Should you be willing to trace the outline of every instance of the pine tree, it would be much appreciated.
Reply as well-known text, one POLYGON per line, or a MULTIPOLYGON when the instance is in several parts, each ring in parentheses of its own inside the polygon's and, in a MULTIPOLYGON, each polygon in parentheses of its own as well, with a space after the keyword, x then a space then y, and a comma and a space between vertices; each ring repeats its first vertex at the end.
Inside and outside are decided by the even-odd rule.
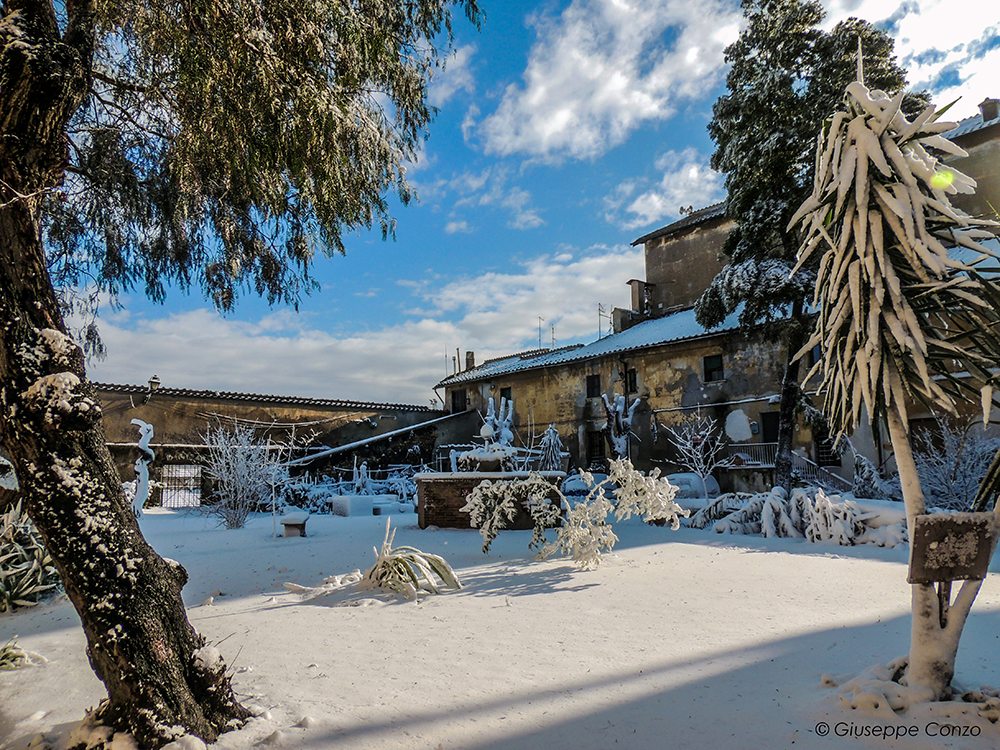
POLYGON ((385 194, 394 190, 405 202, 409 197, 403 161, 413 156, 433 114, 425 96, 428 78, 438 60, 435 44, 450 45, 450 7, 457 4, 475 24, 480 16, 476 0, 253 0, 237 3, 220 0, 0 0, 0 421, 0 445, 15 466, 25 507, 44 539, 86 633, 90 662, 109 693, 96 718, 144 748, 162 747, 178 727, 209 742, 248 716, 235 698, 223 663, 204 668, 195 657, 205 640, 190 626, 180 594, 187 571, 157 555, 141 535, 106 447, 100 407, 86 376, 82 349, 68 336, 54 284, 86 280, 111 295, 137 286, 160 301, 168 283, 200 288, 224 311, 243 290, 291 304, 310 287, 309 268, 315 253, 342 250, 343 231, 376 223, 392 233, 385 194))
MULTIPOLYGON (((726 175, 726 214, 736 222, 723 248, 730 260, 696 304, 697 320, 708 328, 719 324, 741 305, 740 324, 746 333, 763 326, 764 335, 783 344, 788 357, 782 383, 776 468, 778 485, 791 489, 791 445, 795 418, 804 406, 797 360, 793 359, 803 342, 809 324, 806 303, 814 291, 814 268, 807 267, 791 278, 799 238, 787 228, 790 217, 810 192, 812 181, 812 145, 823 118, 839 104, 845 86, 854 79, 857 42, 863 40, 866 73, 872 86, 894 93, 906 86, 904 71, 894 61, 892 39, 865 21, 848 18, 828 33, 818 28, 825 15, 820 3, 809 0, 744 0, 742 6, 748 24, 735 43, 726 48, 725 59, 731 66, 727 79, 728 92, 716 102, 708 129, 717 146, 710 165, 726 175)), ((923 95, 904 98, 904 112, 912 112, 927 98, 923 95)))

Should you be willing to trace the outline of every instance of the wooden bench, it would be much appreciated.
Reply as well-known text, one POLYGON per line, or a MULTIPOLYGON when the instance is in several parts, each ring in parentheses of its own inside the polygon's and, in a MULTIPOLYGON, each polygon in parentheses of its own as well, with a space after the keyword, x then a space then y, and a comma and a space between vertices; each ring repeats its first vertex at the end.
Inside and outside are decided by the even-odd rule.
POLYGON ((306 537, 306 533, 305 529, 307 520, 311 516, 307 513, 296 513, 287 515, 279 519, 284 528, 283 537, 293 537, 295 536, 306 537))

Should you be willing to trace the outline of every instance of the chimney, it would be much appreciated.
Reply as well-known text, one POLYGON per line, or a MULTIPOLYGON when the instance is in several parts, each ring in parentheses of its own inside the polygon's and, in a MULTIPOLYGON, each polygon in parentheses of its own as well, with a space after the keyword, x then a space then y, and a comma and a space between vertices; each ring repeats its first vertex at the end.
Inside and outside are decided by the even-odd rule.
POLYGON ((996 119, 1000 113, 1000 100, 990 98, 986 98, 979 106, 984 123, 996 119))
POLYGON ((475 360, 475 353, 472 351, 466 351, 466 370, 471 370, 476 367, 475 360))

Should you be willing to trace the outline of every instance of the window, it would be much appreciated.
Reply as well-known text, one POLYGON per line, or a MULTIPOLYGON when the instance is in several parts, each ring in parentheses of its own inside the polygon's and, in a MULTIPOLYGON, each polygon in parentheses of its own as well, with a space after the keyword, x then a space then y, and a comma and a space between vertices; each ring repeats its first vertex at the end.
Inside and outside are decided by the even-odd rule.
POLYGON ((724 380, 723 355, 711 355, 704 357, 703 361, 705 374, 704 378, 705 382, 719 381, 724 380))
POLYGON ((594 470, 603 470, 605 467, 605 458, 606 456, 604 431, 587 432, 587 464, 589 469, 594 470))
POLYGON ((508 403, 512 401, 512 387, 504 387, 500 389, 500 395, 501 403, 505 398, 508 403))
POLYGON ((161 470, 161 504, 163 508, 200 507, 201 495, 202 467, 197 465, 164 465, 161 470))
POLYGON ((820 437, 815 440, 815 452, 817 465, 821 467, 841 467, 839 451, 834 449, 834 441, 828 437, 820 437))
POLYGON ((452 413, 457 413, 464 412, 467 407, 467 397, 465 389, 459 389, 452 392, 452 413))
POLYGON ((587 398, 599 398, 601 395, 601 385, 599 373, 594 375, 588 375, 586 383, 587 391, 587 398))
POLYGON ((637 378, 637 370, 633 368, 626 371, 626 377, 627 393, 635 393, 638 391, 637 378))
POLYGON ((821 346, 817 344, 810 350, 808 358, 808 364, 810 369, 816 365, 816 363, 820 361, 822 354, 821 346))

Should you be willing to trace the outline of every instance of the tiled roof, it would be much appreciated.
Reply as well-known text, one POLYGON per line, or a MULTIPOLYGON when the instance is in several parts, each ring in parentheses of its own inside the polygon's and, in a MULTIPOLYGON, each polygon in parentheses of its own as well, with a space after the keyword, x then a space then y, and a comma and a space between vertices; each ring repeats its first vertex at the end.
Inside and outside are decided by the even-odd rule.
POLYGON ((947 138, 953 140, 957 138, 982 129, 1000 124, 1000 117, 985 121, 981 113, 972 117, 961 120, 955 129, 946 132, 941 135, 947 138))
MULTIPOLYGON (((295 406, 339 407, 352 409, 381 410, 394 410, 424 412, 432 411, 429 407, 418 405, 370 402, 335 399, 328 399, 214 391, 164 387, 156 389, 156 395, 213 400, 244 401, 295 406)), ((92 383, 96 389, 107 392, 146 395, 148 388, 144 386, 120 384, 92 383)))
POLYGON ((632 242, 632 246, 643 244, 648 241, 679 232, 687 228, 701 224, 725 215, 725 202, 720 202, 713 205, 695 211, 684 218, 641 237, 632 242))
POLYGON ((738 312, 731 315, 717 328, 709 330, 697 323, 693 309, 687 309, 659 318, 644 321, 622 332, 610 335, 586 345, 561 348, 540 355, 535 351, 493 359, 475 368, 451 376, 439 382, 438 387, 483 380, 510 373, 566 364, 635 350, 646 349, 673 342, 721 334, 736 329, 738 325, 738 312))

